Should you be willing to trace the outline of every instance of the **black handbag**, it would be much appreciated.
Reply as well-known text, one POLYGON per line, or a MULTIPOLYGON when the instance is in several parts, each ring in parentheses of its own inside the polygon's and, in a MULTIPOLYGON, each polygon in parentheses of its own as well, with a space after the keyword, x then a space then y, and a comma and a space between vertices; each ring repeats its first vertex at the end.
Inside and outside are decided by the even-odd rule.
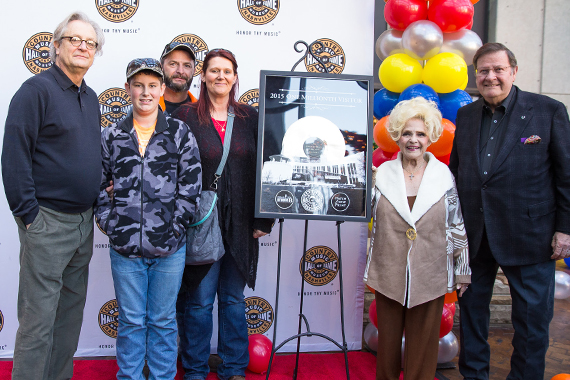
POLYGON ((221 230, 219 224, 217 204, 217 182, 221 175, 229 154, 234 118, 233 108, 231 106, 228 112, 228 116, 224 141, 222 158, 215 174, 215 178, 209 190, 202 191, 197 214, 198 222, 190 225, 186 232, 186 265, 197 265, 210 264, 216 262, 223 256, 225 252, 221 230))

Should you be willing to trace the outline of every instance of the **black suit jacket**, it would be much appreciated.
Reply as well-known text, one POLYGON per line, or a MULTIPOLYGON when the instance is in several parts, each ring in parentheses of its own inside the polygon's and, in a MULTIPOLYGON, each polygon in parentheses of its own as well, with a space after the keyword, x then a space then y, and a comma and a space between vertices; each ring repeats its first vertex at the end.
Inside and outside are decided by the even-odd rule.
POLYGON ((479 164, 479 146, 483 98, 461 108, 457 113, 456 130, 449 166, 456 180, 469 242, 471 259, 477 255, 485 228, 493 256, 500 265, 525 265, 548 261, 552 255, 551 240, 556 230, 570 235, 570 123, 567 111, 563 104, 546 96, 521 91, 517 88, 516 102, 513 106, 508 125, 500 126, 506 128, 502 143, 487 175, 482 176, 479 164), (542 140, 536 144, 524 144, 524 139, 533 135, 539 136, 542 140))

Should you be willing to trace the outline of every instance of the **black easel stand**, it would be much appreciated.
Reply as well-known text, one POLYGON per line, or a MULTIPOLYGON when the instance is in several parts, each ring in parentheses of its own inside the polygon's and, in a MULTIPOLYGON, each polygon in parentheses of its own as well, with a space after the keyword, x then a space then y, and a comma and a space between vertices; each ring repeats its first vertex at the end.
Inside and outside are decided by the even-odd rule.
POLYGON ((279 219, 279 231, 278 257, 276 291, 275 314, 273 336, 272 352, 265 380, 269 379, 273 359, 275 354, 280 348, 293 339, 297 339, 296 363, 294 372, 293 379, 296 380, 298 371, 300 347, 300 338, 306 336, 317 336, 328 340, 337 346, 344 354, 347 380, 350 379, 348 363, 347 346, 345 335, 344 322, 343 282, 342 273, 341 240, 340 225, 343 221, 337 221, 338 249, 338 255, 339 259, 338 266, 338 270, 340 285, 341 328, 343 341, 341 345, 337 342, 328 336, 320 333, 312 332, 306 317, 303 313, 305 274, 305 255, 307 251, 308 220, 305 220, 305 227, 304 242, 303 259, 301 283, 301 294, 300 305, 298 334, 291 336, 275 347, 277 327, 280 281, 280 273, 282 244, 283 218, 279 219), (306 332, 301 334, 302 323, 305 322, 306 332))

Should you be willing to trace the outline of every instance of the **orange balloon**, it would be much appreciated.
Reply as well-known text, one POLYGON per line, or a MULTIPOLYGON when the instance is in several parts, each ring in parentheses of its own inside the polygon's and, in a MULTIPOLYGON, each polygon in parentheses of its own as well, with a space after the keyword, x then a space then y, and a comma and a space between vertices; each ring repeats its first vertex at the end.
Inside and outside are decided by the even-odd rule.
POLYGON ((389 116, 385 116, 380 119, 374 128, 373 133, 374 140, 380 149, 381 149, 385 152, 391 153, 398 152, 399 148, 395 141, 391 138, 386 128, 387 128, 388 120, 389 116))
POLYGON ((471 0, 472 5, 473 4, 476 4, 479 0, 471 0))
POLYGON ((444 303, 446 304, 453 303, 457 302, 458 299, 457 294, 454 290, 452 293, 446 293, 445 296, 444 303))
POLYGON ((570 380, 570 374, 558 374, 551 378, 551 380, 570 380))
POLYGON ((440 157, 448 155, 451 153, 454 136, 456 127, 452 122, 446 119, 442 119, 443 132, 437 142, 431 144, 426 150, 432 153, 437 157, 440 157))
POLYGON ((369 286, 367 284, 366 286, 371 293, 374 294, 375 294, 375 290, 369 286))

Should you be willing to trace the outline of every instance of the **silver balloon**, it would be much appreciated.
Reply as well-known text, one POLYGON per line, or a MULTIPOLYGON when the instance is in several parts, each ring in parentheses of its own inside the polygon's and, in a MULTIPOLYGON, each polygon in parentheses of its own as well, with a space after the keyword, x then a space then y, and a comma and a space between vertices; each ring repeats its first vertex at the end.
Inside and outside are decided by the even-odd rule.
POLYGON ((378 331, 376 327, 375 327, 373 323, 369 323, 366 327, 364 331, 363 336, 365 342, 369 349, 370 349, 375 352, 377 351, 378 345, 378 331))
POLYGON ((401 365, 403 366, 405 354, 405 333, 402 338, 401 351, 401 365))
POLYGON ((394 29, 390 29, 383 32, 378 38, 376 42, 375 49, 377 56, 382 60, 386 59, 388 56, 399 53, 404 53, 404 50, 402 46, 402 36, 403 32, 394 29))
POLYGON ((451 361, 457 356, 459 349, 459 344, 457 338, 452 331, 446 335, 442 338, 439 339, 438 358, 438 363, 446 363, 451 361))
POLYGON ((402 45, 406 54, 417 60, 428 60, 439 53, 443 43, 444 39, 443 33, 438 25, 431 21, 425 20, 420 20, 412 23, 407 27, 403 33, 402 40, 402 45))
POLYGON ((476 33, 468 29, 462 29, 458 31, 450 33, 444 33, 443 42, 440 52, 449 52, 454 53, 462 57, 466 61, 467 65, 473 64, 473 58, 476 52, 482 45, 482 41, 476 33))
POLYGON ((570 297, 570 275, 562 271, 555 271, 555 292, 554 297, 557 299, 565 299, 570 297))

